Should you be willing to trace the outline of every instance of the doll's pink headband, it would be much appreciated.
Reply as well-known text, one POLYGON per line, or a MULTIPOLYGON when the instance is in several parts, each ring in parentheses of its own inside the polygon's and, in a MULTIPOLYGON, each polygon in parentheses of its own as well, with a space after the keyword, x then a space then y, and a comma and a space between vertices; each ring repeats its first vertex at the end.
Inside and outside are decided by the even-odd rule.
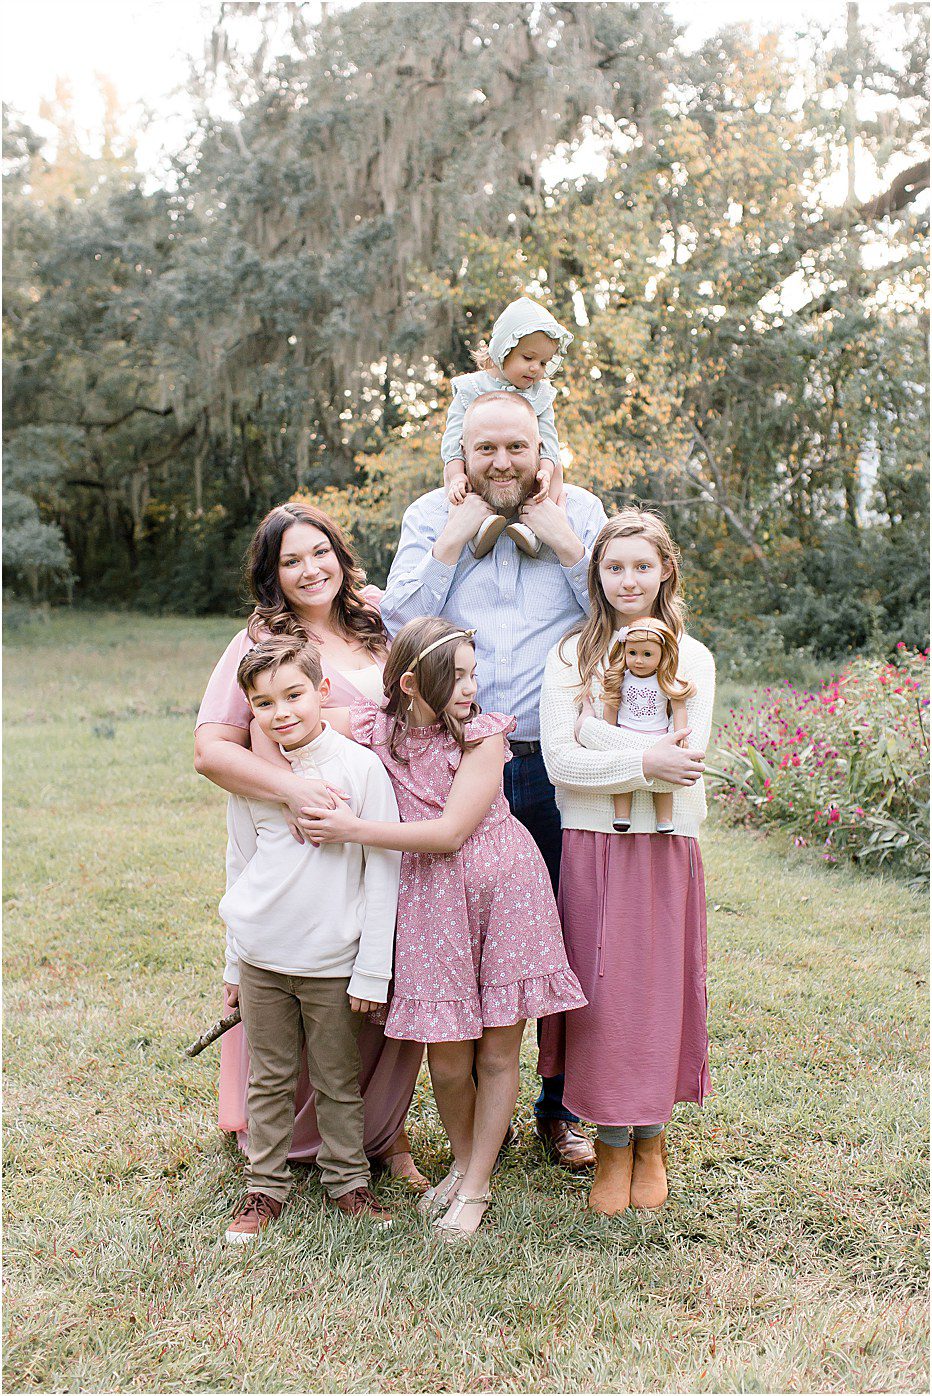
POLYGON ((645 636, 657 638, 662 642, 669 640, 670 633, 666 626, 648 621, 628 628, 624 632, 620 637, 623 643, 633 636, 645 636))

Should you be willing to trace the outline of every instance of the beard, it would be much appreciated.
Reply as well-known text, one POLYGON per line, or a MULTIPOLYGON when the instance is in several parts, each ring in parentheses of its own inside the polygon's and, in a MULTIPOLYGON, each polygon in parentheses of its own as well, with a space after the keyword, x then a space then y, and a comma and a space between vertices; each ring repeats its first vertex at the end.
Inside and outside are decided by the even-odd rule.
POLYGON ((467 463, 466 473, 472 490, 496 511, 503 514, 516 513, 520 506, 528 499, 535 489, 537 468, 536 464, 512 479, 501 481, 490 480, 485 476, 476 476, 467 463))

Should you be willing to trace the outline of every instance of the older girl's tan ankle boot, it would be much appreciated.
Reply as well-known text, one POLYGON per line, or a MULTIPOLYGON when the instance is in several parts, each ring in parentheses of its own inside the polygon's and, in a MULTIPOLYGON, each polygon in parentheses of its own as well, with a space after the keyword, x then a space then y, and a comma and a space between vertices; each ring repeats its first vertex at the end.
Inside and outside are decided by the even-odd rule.
POLYGON ((665 1131, 652 1138, 634 1140, 634 1157, 630 1191, 630 1205, 635 1208, 651 1210, 661 1207, 667 1199, 668 1189, 666 1166, 667 1159, 665 1139, 665 1131))
POLYGON ((590 1209, 607 1216, 621 1215, 629 1207, 634 1149, 632 1145, 622 1148, 607 1145, 597 1138, 595 1143, 596 1161, 595 1174, 587 1205, 590 1209))

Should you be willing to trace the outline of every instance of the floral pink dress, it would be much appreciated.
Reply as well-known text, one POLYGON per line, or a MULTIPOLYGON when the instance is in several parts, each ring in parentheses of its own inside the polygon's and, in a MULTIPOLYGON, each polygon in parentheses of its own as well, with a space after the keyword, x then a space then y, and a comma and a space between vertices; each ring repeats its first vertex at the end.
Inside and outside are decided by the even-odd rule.
MULTIPOLYGON (((464 1041, 481 1037, 484 1030, 584 1007, 587 1001, 567 961, 558 915, 546 866, 529 832, 512 816, 502 790, 460 852, 446 854, 404 853, 402 862, 395 955, 393 997, 385 1029, 386 1037, 423 1042, 464 1041)), ((376 703, 360 700, 349 711, 354 740, 375 750, 393 782, 402 823, 440 817, 461 759, 460 747, 440 724, 410 731, 401 750, 407 760, 393 758, 389 748, 391 721, 376 703)), ((515 718, 488 712, 468 723, 464 732, 469 742, 515 729, 515 718)))

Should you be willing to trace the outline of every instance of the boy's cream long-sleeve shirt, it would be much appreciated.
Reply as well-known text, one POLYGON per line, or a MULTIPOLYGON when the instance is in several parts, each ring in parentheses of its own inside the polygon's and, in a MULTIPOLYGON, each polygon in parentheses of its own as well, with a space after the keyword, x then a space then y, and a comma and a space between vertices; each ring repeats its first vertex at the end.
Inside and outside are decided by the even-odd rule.
MULTIPOLYGON (((375 1002, 386 1002, 391 972, 402 853, 348 843, 316 846, 294 840, 279 803, 232 796, 228 808, 227 890, 218 908, 227 927, 226 982, 239 983, 238 960, 287 975, 306 977, 349 977, 348 994, 375 1002)), ((363 819, 398 822, 398 810, 390 780, 378 756, 325 726, 320 736, 299 750, 286 753, 296 774, 318 778, 348 794, 351 809, 363 819)))
MULTIPOLYGON (((657 742, 659 734, 618 729, 602 720, 601 670, 593 680, 593 702, 597 716, 584 720, 577 740, 574 730, 579 711, 578 635, 560 645, 549 651, 541 694, 541 743, 546 767, 555 789, 563 827, 612 833, 612 794, 633 791, 631 823, 632 833, 653 833, 657 829, 651 795, 673 790, 674 834, 695 838, 707 813, 703 780, 690 787, 675 787, 657 779, 648 783, 643 774, 643 752, 657 742)), ((715 679, 714 659, 705 645, 685 634, 680 639, 678 677, 693 681, 697 692, 686 701, 690 748, 705 750, 710 739, 715 679)))

